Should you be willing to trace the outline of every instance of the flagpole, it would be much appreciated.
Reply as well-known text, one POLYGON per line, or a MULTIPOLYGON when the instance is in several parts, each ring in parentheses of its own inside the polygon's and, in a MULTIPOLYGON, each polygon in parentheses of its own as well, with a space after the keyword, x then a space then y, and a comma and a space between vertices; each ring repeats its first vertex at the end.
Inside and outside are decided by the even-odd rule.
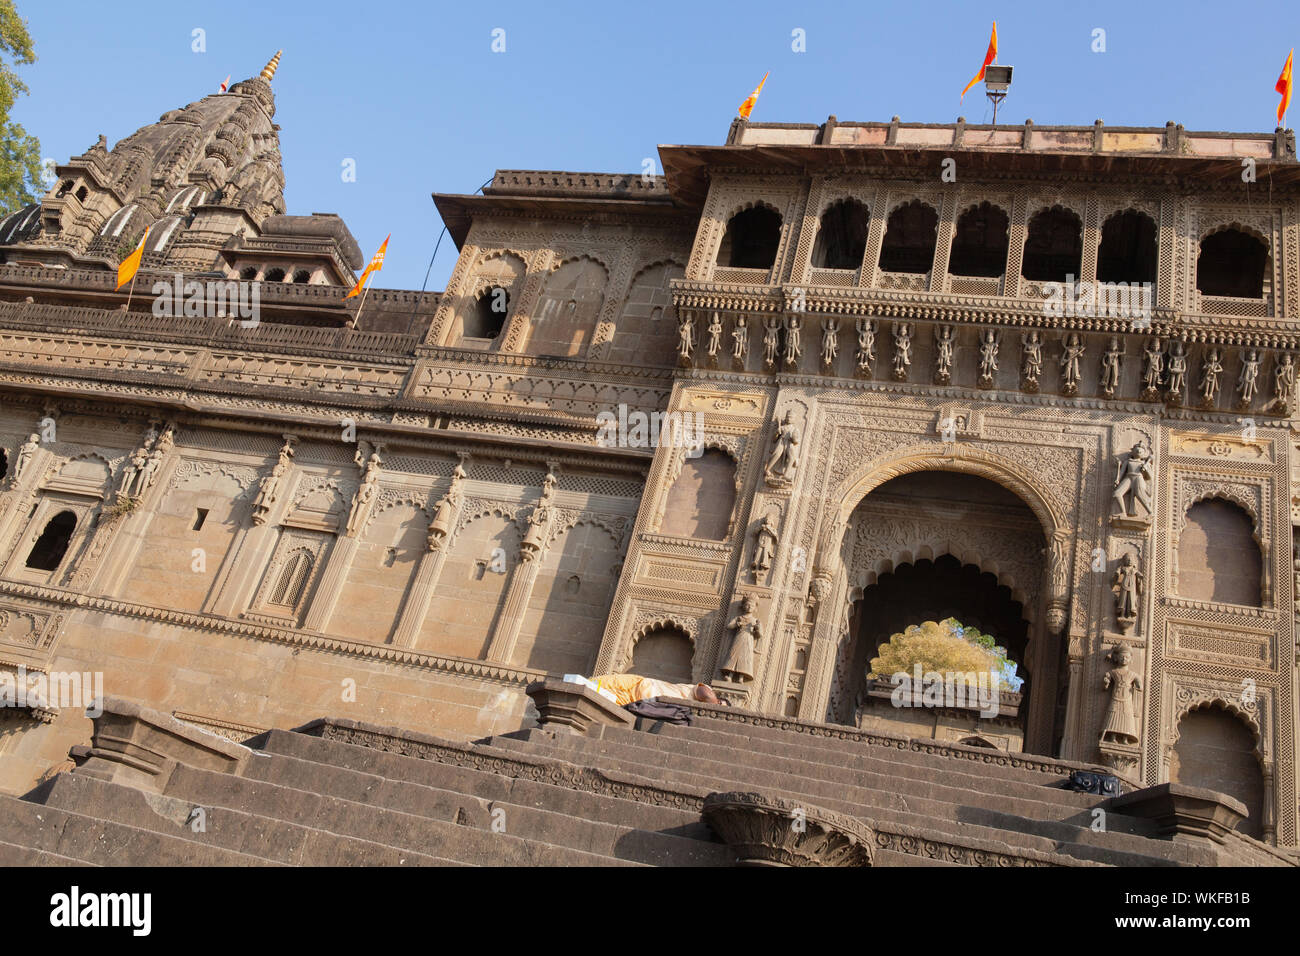
POLYGON ((139 269, 137 268, 136 272, 133 273, 128 295, 128 300, 126 306, 126 310, 129 314, 129 309, 133 292, 134 286, 139 269))
POLYGON ((363 291, 354 322, 354 330, 359 330, 360 324, 361 313, 364 306, 365 299, 368 292, 368 283, 363 289, 363 291))

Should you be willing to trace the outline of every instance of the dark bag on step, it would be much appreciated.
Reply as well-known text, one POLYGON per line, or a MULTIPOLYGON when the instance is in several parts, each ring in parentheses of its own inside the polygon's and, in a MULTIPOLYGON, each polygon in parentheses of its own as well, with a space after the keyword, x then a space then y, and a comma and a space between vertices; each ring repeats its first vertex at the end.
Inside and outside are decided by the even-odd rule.
POLYGON ((637 717, 679 725, 691 725, 691 710, 683 705, 661 702, 656 698, 636 700, 629 704, 625 705, 625 709, 637 717))
POLYGON ((1069 790, 1100 795, 1108 797, 1119 796, 1121 792, 1119 779, 1115 776, 1085 771, 1073 771, 1064 787, 1069 790))

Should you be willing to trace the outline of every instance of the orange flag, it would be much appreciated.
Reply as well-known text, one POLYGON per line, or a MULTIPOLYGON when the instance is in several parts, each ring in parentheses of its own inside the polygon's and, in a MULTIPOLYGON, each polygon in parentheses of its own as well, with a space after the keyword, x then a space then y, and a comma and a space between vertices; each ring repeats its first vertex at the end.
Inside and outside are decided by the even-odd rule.
POLYGON ((1293 55, 1293 48, 1289 53, 1281 74, 1274 89, 1282 96, 1277 109, 1277 120, 1280 127, 1283 123, 1285 114, 1288 108, 1291 97, 1292 85, 1293 55))
POLYGON ((760 83, 750 95, 743 101, 738 110, 738 113, 741 118, 748 121, 752 111, 768 77, 771 74, 769 70, 764 76, 760 83))
POLYGON ((996 22, 994 22, 990 42, 983 63, 979 71, 963 90, 961 96, 964 100, 964 95, 973 86, 984 78, 986 68, 997 58, 997 39, 996 22))
POLYGON ((132 280, 140 267, 144 247, 149 231, 149 227, 147 227, 136 249, 122 261, 118 268, 118 277, 117 290, 132 280))
POLYGON ((363 271, 357 282, 345 298, 351 298, 361 293, 371 273, 382 270, 387 244, 392 234, 388 235, 363 271))

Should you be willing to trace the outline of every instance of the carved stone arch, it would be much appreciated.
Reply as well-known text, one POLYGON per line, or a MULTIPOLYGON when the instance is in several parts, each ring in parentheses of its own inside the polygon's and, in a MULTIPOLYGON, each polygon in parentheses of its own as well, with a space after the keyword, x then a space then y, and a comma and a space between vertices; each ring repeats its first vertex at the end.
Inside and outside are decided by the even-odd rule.
POLYGON ((656 629, 674 628, 683 632, 693 647, 696 647, 699 630, 699 620, 677 615, 672 612, 650 612, 650 616, 639 615, 631 635, 627 655, 630 660, 632 651, 642 638, 656 629))
POLYGON ((1167 753, 1172 751, 1181 736, 1181 724, 1184 717, 1193 712, 1205 710, 1221 710, 1241 720, 1251 732, 1254 744, 1254 755, 1259 762, 1262 770, 1267 770, 1269 764, 1268 757, 1264 750, 1264 736, 1261 716, 1244 707, 1230 696, 1211 695, 1203 692, 1199 694, 1189 694, 1185 700, 1175 699, 1169 738, 1167 742, 1167 753))
POLYGON ((581 262, 585 260, 598 265, 604 272, 607 283, 611 272, 611 266, 593 252, 587 251, 569 255, 554 261, 547 270, 547 278, 552 277, 562 268, 567 265, 581 262))
POLYGON ((1252 522, 1252 533, 1257 543, 1263 547, 1264 543, 1261 533, 1263 523, 1260 511, 1260 502, 1256 497, 1242 493, 1240 488, 1230 484, 1214 485, 1189 482, 1184 486, 1187 490, 1180 498, 1175 530, 1175 539, 1185 529, 1188 512, 1197 503, 1218 499, 1237 505, 1248 514, 1252 522))
MULTIPOLYGON (((1003 213, 1007 217, 1009 229, 1011 218, 1011 207, 993 199, 976 197, 972 196, 964 202, 960 201, 954 210, 954 221, 960 220, 962 216, 971 211, 986 205, 1003 213)), ((1049 208, 1053 204, 1046 204, 1049 208)))
MULTIPOLYGON (((859 579, 850 580, 850 598, 856 600, 860 593, 875 584, 881 576, 891 573, 903 566, 921 561, 932 561, 950 555, 964 566, 970 565, 995 578, 998 586, 1007 588, 1013 599, 1029 609, 1038 591, 1038 581, 1019 581, 1013 568, 1003 568, 995 557, 987 556, 971 543, 932 538, 919 541, 909 548, 899 550, 890 556, 878 558, 871 567, 851 567, 859 579)), ((845 556, 846 565, 852 559, 850 554, 845 556)))
POLYGON ((1271 239, 1257 224, 1247 223, 1238 218, 1233 218, 1226 220, 1221 220, 1207 226, 1202 224, 1197 240, 1198 247, 1205 239, 1212 235, 1229 230, 1238 231, 1256 238, 1264 244, 1266 251, 1266 262, 1270 262, 1273 250, 1273 244, 1271 239))
POLYGON ((737 215, 750 209, 763 207, 781 217, 784 226, 785 214, 770 201, 762 198, 734 203, 721 218, 724 229, 729 222, 737 215))
POLYGON ((339 480, 332 478, 316 476, 308 476, 303 479, 296 490, 289 511, 291 513, 298 510, 306 499, 320 492, 333 492, 333 502, 331 506, 325 513, 333 513, 346 509, 351 490, 345 488, 339 480))
POLYGON ((617 526, 614 522, 604 516, 596 515, 564 512, 554 524, 548 540, 548 547, 558 541, 561 537, 580 525, 588 525, 600 528, 610 537, 616 549, 622 550, 624 545, 625 529, 617 526))
POLYGON ((407 505, 430 517, 427 492, 407 489, 384 489, 381 485, 381 490, 370 517, 374 518, 396 506, 407 505))
POLYGON ((1037 199, 1032 199, 1026 209, 1026 223, 1030 221, 1041 212, 1056 209, 1071 213, 1078 218, 1082 227, 1086 211, 1082 202, 1064 197, 1041 197, 1037 199))
POLYGON ((518 530, 518 516, 519 508, 505 503, 471 499, 464 504, 456 526, 450 538, 454 539, 472 523, 481 518, 494 515, 504 518, 518 530))
POLYGON ((829 555, 839 553, 838 545, 843 539, 853 512, 861 501, 875 488, 893 478, 919 471, 951 471, 989 479, 1017 495, 1038 518, 1046 540, 1051 541, 1059 529, 1068 530, 1070 526, 1050 493, 1037 479, 1018 464, 1003 456, 984 450, 973 449, 957 451, 926 443, 890 453, 888 458, 867 463, 840 483, 839 488, 827 495, 829 514, 819 535, 814 560, 815 566, 822 570, 829 555))
POLYGON ((884 218, 887 224, 888 218, 898 209, 915 202, 922 205, 929 206, 938 215, 940 211, 939 202, 935 197, 917 192, 891 192, 889 200, 883 211, 884 218))

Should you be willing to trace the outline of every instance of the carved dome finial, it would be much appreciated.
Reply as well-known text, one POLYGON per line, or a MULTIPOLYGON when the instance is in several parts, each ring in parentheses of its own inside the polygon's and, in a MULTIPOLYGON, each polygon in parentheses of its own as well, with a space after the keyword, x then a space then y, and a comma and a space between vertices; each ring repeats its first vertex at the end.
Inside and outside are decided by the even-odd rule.
POLYGON ((276 72, 282 52, 282 50, 278 50, 260 73, 260 77, 270 82, 276 72))

